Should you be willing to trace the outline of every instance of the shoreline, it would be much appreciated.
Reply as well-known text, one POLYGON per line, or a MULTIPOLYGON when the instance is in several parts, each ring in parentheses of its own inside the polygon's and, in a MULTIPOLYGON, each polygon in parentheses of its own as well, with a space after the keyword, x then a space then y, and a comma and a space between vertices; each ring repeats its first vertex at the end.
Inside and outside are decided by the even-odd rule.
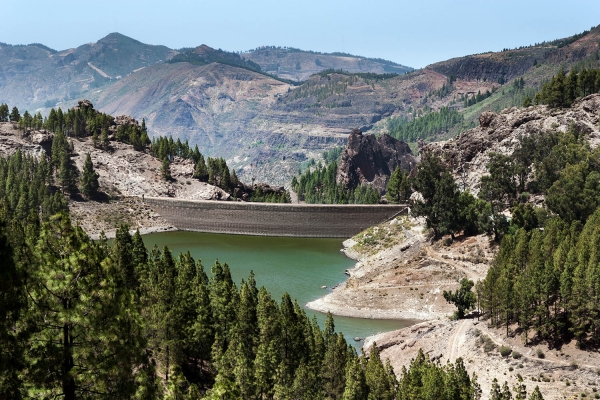
MULTIPOLYGON (((373 267, 369 256, 363 255, 352 249, 358 242, 351 237, 342 243, 343 247, 340 251, 347 257, 356 261, 353 267, 346 270, 347 279, 334 286, 330 292, 316 299, 305 304, 305 307, 313 311, 324 313, 330 313, 335 316, 376 320, 412 320, 417 324, 427 321, 443 319, 447 316, 447 312, 438 312, 431 310, 420 310, 401 308, 393 308, 371 307, 367 304, 361 305, 352 305, 352 300, 358 300, 358 296, 347 295, 353 285, 353 281, 365 275, 369 271, 364 271, 365 267, 373 267)), ((410 237, 400 244, 401 248, 405 248, 414 241, 410 237)), ((375 284, 370 289, 385 290, 385 285, 375 284)), ((375 253, 380 262, 388 257, 382 257, 379 253, 375 253)))
MULTIPOLYGON (((154 233, 165 232, 172 232, 180 230, 175 227, 168 225, 163 226, 159 226, 141 227, 134 229, 130 229, 129 233, 132 235, 139 229, 140 235, 146 235, 154 233)), ((117 229, 112 229, 104 233, 107 239, 115 239, 117 229)), ((95 233, 87 235, 93 240, 99 240, 100 236, 100 233, 95 233)))

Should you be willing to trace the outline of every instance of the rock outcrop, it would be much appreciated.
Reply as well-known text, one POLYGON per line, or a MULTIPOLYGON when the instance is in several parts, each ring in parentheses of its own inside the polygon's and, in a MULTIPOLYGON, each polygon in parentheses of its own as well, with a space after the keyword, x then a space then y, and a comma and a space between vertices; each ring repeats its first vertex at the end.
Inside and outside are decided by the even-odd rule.
POLYGON ((479 183, 482 176, 488 173, 486 166, 489 160, 489 153, 493 152, 510 155, 518 145, 520 137, 534 135, 548 131, 558 131, 565 132, 572 126, 584 136, 595 149, 600 143, 599 115, 600 111, 600 94, 594 94, 578 100, 570 108, 558 109, 545 106, 534 106, 526 108, 519 108, 515 107, 504 110, 498 114, 488 111, 483 112, 479 118, 480 126, 462 133, 456 137, 447 141, 430 143, 422 147, 420 151, 439 155, 451 168, 461 188, 467 189, 476 194, 479 190, 479 183))
POLYGON ((382 194, 385 192, 388 178, 398 165, 403 170, 408 172, 416 166, 417 162, 408 144, 385 134, 378 137, 371 135, 364 135, 360 129, 354 129, 349 136, 347 145, 341 156, 341 161, 337 173, 337 182, 343 184, 345 188, 352 189, 363 184, 370 184, 382 194))

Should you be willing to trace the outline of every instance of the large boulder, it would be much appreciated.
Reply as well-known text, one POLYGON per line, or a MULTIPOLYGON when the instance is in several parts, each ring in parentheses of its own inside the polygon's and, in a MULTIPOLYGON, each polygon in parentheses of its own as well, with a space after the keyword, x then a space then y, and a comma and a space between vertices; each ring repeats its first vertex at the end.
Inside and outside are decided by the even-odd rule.
POLYGON ((407 143, 396 139, 386 134, 376 137, 372 135, 364 135, 360 129, 354 129, 349 136, 347 145, 341 156, 341 161, 337 173, 337 182, 343 184, 346 189, 352 189, 363 184, 370 184, 382 194, 385 192, 388 178, 398 165, 403 170, 408 172, 416 166, 417 161, 407 143))

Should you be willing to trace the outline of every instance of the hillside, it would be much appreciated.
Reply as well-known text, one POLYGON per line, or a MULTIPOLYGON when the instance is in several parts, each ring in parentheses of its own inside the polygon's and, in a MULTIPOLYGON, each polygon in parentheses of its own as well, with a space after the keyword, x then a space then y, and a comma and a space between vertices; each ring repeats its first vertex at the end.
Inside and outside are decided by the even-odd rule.
MULTIPOLYGON (((223 157, 248 181, 253 177, 279 185, 288 185, 291 179, 311 158, 320 159, 324 150, 345 144, 347 136, 355 127, 371 133, 394 133, 394 126, 403 125, 444 108, 460 113, 457 123, 446 124, 415 135, 427 142, 447 139, 477 125, 479 115, 486 110, 497 112, 522 103, 524 97, 532 95, 561 68, 599 66, 600 27, 589 32, 556 41, 497 52, 472 55, 435 63, 421 70, 395 75, 391 69, 403 67, 382 60, 268 47, 239 55, 204 46, 182 50, 180 54, 160 46, 148 46, 118 34, 112 34, 96 43, 61 52, 55 52, 40 45, 20 46, 2 45, 0 51, 8 55, 9 63, 0 62, 0 101, 12 105, 32 107, 50 106, 57 102, 64 108, 72 103, 71 97, 90 98, 101 110, 114 114, 128 114, 147 121, 150 135, 171 135, 199 146, 207 154, 223 157), (265 73, 277 73, 281 77, 301 79, 289 72, 290 65, 306 73, 301 84, 293 85, 265 73), (275 60, 287 60, 275 70, 275 60), (329 67, 357 72, 332 71, 329 67), (159 62, 175 57, 172 63, 159 62)), ((415 139, 410 145, 415 151, 417 147, 415 139)))
POLYGON ((264 46, 242 54, 242 57, 259 65, 263 71, 287 79, 298 81, 304 81, 312 75, 328 69, 341 70, 352 73, 374 73, 381 74, 388 73, 403 74, 414 69, 388 60, 362 57, 344 53, 324 53, 309 51, 286 47, 264 46))
POLYGON ((141 68, 167 60, 177 53, 164 46, 147 45, 117 33, 112 33, 96 42, 85 44, 73 49, 56 51, 39 44, 24 45, 12 45, 0 43, 0 103, 8 103, 23 109, 50 108, 60 102, 76 99, 85 91, 107 85, 141 68))

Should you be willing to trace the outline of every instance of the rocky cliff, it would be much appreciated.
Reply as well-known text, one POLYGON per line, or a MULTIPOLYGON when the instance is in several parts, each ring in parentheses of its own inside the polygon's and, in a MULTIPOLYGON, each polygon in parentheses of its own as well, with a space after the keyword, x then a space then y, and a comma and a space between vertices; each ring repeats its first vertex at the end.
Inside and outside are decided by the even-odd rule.
POLYGON ((376 137, 372 135, 363 135, 360 129, 354 129, 349 136, 347 145, 341 156, 341 162, 338 168, 337 181, 343 184, 348 190, 363 184, 370 184, 382 194, 385 192, 388 179, 397 166, 407 172, 416 166, 417 161, 408 145, 386 134, 376 137))
POLYGON ((564 109, 550 108, 546 106, 533 106, 526 108, 508 108, 499 113, 488 111, 481 114, 479 120, 481 126, 467 131, 448 141, 431 143, 421 148, 419 152, 429 152, 440 155, 453 170, 455 177, 461 186, 476 194, 479 190, 480 177, 488 173, 486 166, 489 160, 489 153, 493 152, 511 155, 519 142, 519 138, 523 136, 535 135, 545 131, 565 132, 572 126, 582 133, 593 148, 597 147, 600 143, 599 115, 600 111, 600 94, 594 94, 576 101, 572 107, 564 109))

